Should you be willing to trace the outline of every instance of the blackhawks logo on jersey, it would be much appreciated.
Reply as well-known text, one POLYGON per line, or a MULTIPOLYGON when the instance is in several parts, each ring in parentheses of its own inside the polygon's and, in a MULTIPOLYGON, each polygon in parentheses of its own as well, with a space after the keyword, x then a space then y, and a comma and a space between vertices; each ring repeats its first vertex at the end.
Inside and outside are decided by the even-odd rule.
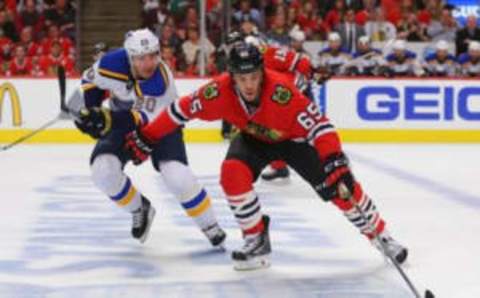
POLYGON ((206 86, 203 92, 203 97, 207 100, 211 100, 217 97, 218 97, 219 93, 217 84, 216 83, 212 83, 212 84, 206 86))
POLYGON ((282 105, 286 105, 291 100, 292 96, 292 92, 287 88, 281 85, 277 85, 275 89, 275 91, 272 97, 272 100, 277 102, 282 105))
POLYGON ((257 123, 252 122, 248 122, 248 123, 245 129, 246 132, 252 135, 260 138, 269 140, 273 141, 277 141, 281 138, 283 134, 279 131, 274 129, 270 129, 257 123))

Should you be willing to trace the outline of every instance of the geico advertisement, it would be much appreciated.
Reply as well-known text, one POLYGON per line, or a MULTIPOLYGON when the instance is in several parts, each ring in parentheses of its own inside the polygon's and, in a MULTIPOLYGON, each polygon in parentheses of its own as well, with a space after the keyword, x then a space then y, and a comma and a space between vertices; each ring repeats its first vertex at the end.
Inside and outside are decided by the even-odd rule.
MULTIPOLYGON (((0 129, 33 129, 38 127, 57 116, 60 110, 60 99, 58 83, 56 79, 10 79, 0 78, 0 129)), ((175 81, 178 93, 180 96, 188 94, 192 92, 203 84, 207 82, 206 80, 186 79, 180 79, 175 81)), ((80 79, 69 79, 67 82, 67 98, 80 84, 80 79)), ((209 123, 196 121, 189 124, 189 127, 219 127, 219 123, 209 123)), ((59 121, 53 128, 74 128, 72 121, 59 121)))
POLYGON ((326 112, 339 128, 347 128, 352 129, 356 128, 441 129, 480 129, 480 84, 472 80, 400 80, 396 79, 390 80, 380 80, 372 79, 356 80, 344 79, 328 81, 326 91, 326 112))

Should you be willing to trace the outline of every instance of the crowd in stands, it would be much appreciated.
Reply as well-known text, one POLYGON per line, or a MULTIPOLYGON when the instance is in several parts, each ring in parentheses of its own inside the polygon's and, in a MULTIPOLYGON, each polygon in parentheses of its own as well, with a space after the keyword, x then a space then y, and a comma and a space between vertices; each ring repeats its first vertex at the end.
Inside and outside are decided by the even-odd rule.
MULTIPOLYGON (((224 70, 224 44, 226 23, 231 23, 231 30, 237 30, 245 34, 256 34, 275 46, 294 46, 307 55, 301 44, 305 41, 322 41, 326 47, 317 53, 309 53, 316 68, 331 75, 474 75, 480 74, 480 54, 479 50, 480 30, 475 16, 468 17, 465 24, 459 24, 453 16, 454 7, 447 5, 444 0, 232 0, 232 6, 229 10, 222 6, 225 1, 217 0, 206 0, 207 39, 204 48, 207 76, 215 75, 224 70), (418 55, 409 50, 410 42, 424 42, 432 48, 426 55, 418 55), (372 49, 376 41, 391 45, 382 49, 372 49), (232 22, 225 22, 225 16, 228 10, 232 22)), ((23 75, 40 76, 53 74, 57 65, 62 64, 70 74, 75 73, 75 0, 0 0, 0 75, 7 76, 23 75)), ((200 55, 201 51, 199 1, 187 0, 139 0, 143 2, 142 27, 148 27, 159 36, 161 44, 161 55, 177 76, 196 76, 200 74, 200 55)))
POLYGON ((38 77, 54 75, 58 65, 64 66, 68 75, 75 74, 75 32, 75 2, 67 0, 0 0, 0 76, 33 76, 38 77))
MULTIPOLYGON (((465 25, 459 24, 453 16, 453 7, 440 0, 261 0, 233 0, 231 28, 247 34, 255 32, 271 44, 285 46, 304 41, 324 41, 327 47, 311 58, 320 68, 336 75, 366 74, 357 64, 364 63, 362 55, 376 42, 390 43, 387 54, 384 49, 375 55, 368 55, 369 59, 380 65, 369 70, 368 74, 403 75, 480 75, 480 55, 476 41, 480 41, 480 31, 475 16, 470 16, 465 25), (425 42, 432 49, 427 55, 420 57, 408 50, 410 42, 425 42), (332 44, 339 49, 331 49, 332 44), (438 59, 436 52, 441 53, 438 59)), ((200 49, 198 2, 186 0, 165 1, 161 0, 143 0, 144 6, 143 17, 144 25, 159 35, 162 46, 162 57, 167 62, 177 75, 199 75, 199 47, 200 49)), ((223 70, 222 55, 222 31, 225 27, 223 1, 217 0, 207 0, 207 26, 208 38, 206 47, 207 75, 214 75, 223 70)))

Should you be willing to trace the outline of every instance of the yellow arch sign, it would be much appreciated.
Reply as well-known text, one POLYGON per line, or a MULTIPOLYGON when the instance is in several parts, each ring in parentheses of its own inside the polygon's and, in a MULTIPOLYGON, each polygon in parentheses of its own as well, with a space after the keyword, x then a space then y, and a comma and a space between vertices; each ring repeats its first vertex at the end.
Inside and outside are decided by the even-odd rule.
POLYGON ((22 122, 22 118, 21 107, 20 103, 19 96, 14 86, 8 82, 4 82, 0 87, 0 124, 2 120, 3 108, 4 100, 7 93, 10 99, 12 110, 12 120, 13 126, 21 126, 22 122))

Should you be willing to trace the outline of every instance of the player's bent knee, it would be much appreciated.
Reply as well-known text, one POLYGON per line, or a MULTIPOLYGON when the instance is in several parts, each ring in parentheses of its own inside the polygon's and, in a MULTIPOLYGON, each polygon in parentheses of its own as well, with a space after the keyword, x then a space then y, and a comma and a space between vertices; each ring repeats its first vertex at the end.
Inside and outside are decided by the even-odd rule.
POLYGON ((122 171, 122 166, 121 162, 115 155, 109 154, 103 154, 96 157, 91 165, 91 171, 92 179, 95 185, 99 188, 105 191, 109 192, 110 188, 116 188, 116 185, 123 182, 124 175, 122 171))
POLYGON ((221 184, 223 189, 227 195, 233 195, 231 196, 242 194, 252 190, 253 176, 252 172, 248 165, 243 162, 239 160, 233 159, 229 159, 222 162, 221 173, 221 184))
POLYGON ((198 192, 200 188, 198 184, 197 180, 189 166, 188 166, 181 162, 172 160, 173 161, 163 161, 159 163, 159 168, 165 183, 169 190, 173 193, 178 196, 184 197, 188 197, 194 193, 194 192, 198 192))

